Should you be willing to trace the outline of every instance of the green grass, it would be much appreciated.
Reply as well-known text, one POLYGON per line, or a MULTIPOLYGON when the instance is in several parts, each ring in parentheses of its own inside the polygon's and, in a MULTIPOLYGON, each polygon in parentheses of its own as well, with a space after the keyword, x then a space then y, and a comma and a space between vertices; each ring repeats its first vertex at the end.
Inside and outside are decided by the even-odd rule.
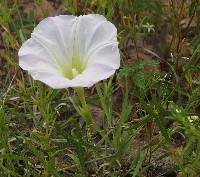
POLYGON ((199 24, 200 10, 200 4, 199 0, 184 1, 174 0, 176 1, 144 0, 65 0, 43 6, 43 0, 30 1, 32 9, 26 11, 30 3, 11 0, 0 0, 0 137, 0 176, 4 177, 10 176, 17 177, 25 176, 86 177, 90 176, 105 177, 141 177, 170 176, 197 177, 200 173, 200 84, 200 28, 199 24), (17 53, 22 43, 30 37, 30 33, 40 20, 50 14, 48 6, 52 6, 58 14, 72 14, 76 15, 92 13, 98 13, 103 15, 117 26, 118 32, 118 37, 121 54, 121 67, 113 78, 97 84, 93 88, 85 89, 87 106, 83 101, 78 99, 77 93, 82 95, 82 92, 70 90, 54 90, 37 81, 33 81, 30 76, 19 68, 17 53), (94 129, 85 125, 85 121, 89 125, 88 116, 92 116, 94 129), (88 111, 84 111, 83 106, 87 107, 88 111))

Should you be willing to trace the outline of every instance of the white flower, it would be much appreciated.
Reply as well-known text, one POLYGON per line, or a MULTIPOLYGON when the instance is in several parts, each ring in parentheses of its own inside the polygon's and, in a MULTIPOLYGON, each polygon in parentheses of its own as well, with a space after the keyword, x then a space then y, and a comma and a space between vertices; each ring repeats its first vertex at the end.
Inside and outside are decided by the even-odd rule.
POLYGON ((103 80, 114 74, 115 70, 119 68, 120 64, 120 57, 117 39, 117 31, 114 25, 105 19, 103 16, 95 14, 78 16, 64 15, 53 17, 49 17, 41 21, 36 27, 32 33, 30 38, 23 44, 19 51, 19 64, 22 69, 27 70, 33 79, 41 81, 53 88, 84 87, 89 87, 101 80, 103 80))

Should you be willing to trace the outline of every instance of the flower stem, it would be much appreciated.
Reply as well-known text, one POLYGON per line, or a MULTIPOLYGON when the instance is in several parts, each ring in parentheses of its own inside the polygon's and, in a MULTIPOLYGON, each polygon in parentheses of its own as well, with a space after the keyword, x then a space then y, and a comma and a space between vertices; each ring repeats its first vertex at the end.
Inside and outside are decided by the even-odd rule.
POLYGON ((81 104, 80 112, 84 119, 85 119, 88 129, 93 129, 94 125, 94 123, 91 112, 86 102, 84 90, 84 88, 78 87, 79 88, 75 88, 75 92, 76 92, 80 100, 81 104))

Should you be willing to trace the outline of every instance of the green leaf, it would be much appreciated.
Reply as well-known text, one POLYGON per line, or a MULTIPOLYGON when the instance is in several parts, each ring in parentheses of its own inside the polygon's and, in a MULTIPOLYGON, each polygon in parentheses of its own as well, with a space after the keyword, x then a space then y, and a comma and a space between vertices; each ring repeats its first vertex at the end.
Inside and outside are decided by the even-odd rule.
POLYGON ((140 71, 136 72, 138 71, 134 72, 133 71, 132 77, 135 84, 137 86, 140 88, 144 89, 145 87, 145 77, 144 72, 140 71))

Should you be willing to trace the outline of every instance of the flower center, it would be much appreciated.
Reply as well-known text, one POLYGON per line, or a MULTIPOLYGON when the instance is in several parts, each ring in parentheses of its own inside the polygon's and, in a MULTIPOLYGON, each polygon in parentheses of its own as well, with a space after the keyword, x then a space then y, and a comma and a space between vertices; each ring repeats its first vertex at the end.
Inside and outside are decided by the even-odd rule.
POLYGON ((72 68, 72 74, 73 78, 77 76, 78 74, 79 76, 79 72, 75 69, 77 68, 72 68))
POLYGON ((78 75, 82 73, 86 67, 87 61, 88 60, 83 60, 78 57, 76 56, 78 55, 73 55, 72 60, 72 62, 70 68, 66 69, 66 68, 61 66, 62 70, 62 71, 64 75, 67 79, 72 80, 74 78, 78 75))

